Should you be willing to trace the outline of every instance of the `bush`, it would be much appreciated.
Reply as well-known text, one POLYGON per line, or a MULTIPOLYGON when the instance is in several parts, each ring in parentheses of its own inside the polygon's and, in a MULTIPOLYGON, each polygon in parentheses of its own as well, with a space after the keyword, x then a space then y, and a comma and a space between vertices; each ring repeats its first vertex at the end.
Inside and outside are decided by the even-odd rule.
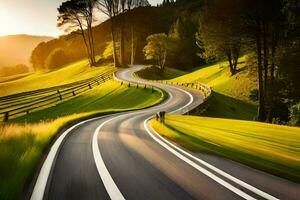
POLYGON ((300 101, 298 104, 294 105, 290 108, 290 124, 293 125, 300 126, 300 101))
POLYGON ((62 49, 59 48, 55 49, 50 53, 45 62, 45 65, 47 69, 55 69, 63 66, 64 65, 69 63, 70 61, 71 63, 71 57, 62 49))

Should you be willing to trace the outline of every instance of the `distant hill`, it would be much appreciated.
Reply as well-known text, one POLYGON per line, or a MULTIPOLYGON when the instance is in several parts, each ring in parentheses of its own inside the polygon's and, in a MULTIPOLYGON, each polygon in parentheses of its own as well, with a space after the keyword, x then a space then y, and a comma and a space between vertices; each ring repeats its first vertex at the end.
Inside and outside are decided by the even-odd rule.
POLYGON ((42 42, 46 42, 53 39, 54 38, 43 36, 19 35, 9 35, 11 36, 6 36, 0 37, 0 68, 3 67, 13 66, 19 64, 24 64, 30 66, 30 62, 29 61, 32 50, 40 43, 42 42))

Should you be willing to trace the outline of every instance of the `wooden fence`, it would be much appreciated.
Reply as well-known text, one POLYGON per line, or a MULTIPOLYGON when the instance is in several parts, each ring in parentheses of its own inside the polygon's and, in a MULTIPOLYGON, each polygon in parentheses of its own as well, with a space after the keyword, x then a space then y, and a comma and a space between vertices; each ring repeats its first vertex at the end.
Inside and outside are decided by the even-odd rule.
POLYGON ((62 102, 63 100, 67 100, 72 98, 95 87, 100 85, 108 80, 112 79, 113 75, 112 74, 113 71, 110 71, 93 78, 75 82, 73 83, 49 88, 32 91, 14 94, 12 95, 0 97, 0 121, 6 122, 13 117, 25 115, 30 113, 30 112, 62 102))

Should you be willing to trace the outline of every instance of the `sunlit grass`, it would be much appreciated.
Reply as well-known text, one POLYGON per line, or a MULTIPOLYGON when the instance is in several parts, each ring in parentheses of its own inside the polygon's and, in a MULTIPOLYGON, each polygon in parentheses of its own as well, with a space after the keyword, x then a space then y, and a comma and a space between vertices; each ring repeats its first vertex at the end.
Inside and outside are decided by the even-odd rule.
POLYGON ((78 61, 65 66, 57 70, 44 72, 40 71, 33 74, 20 79, 2 83, 0 83, 0 96, 2 96, 21 92, 28 91, 56 86, 90 78, 94 77, 108 71, 114 70, 113 66, 109 64, 104 66, 93 67, 89 67, 88 62, 85 58, 84 60, 78 61))
POLYGON ((296 181, 300 182, 300 128, 276 125, 264 123, 238 120, 234 120, 215 118, 188 116, 167 115, 165 125, 161 124, 154 120, 151 121, 151 125, 162 135, 191 150, 212 153, 232 159, 274 174, 280 176, 296 181))
POLYGON ((152 91, 149 86, 146 90, 141 86, 137 89, 135 85, 129 88, 125 84, 121 86, 121 84, 115 81, 108 81, 90 91, 85 93, 70 100, 60 103, 55 106, 31 113, 12 120, 15 122, 37 122, 41 120, 46 120, 53 119, 64 116, 84 112, 90 112, 100 110, 117 110, 136 109, 144 107, 161 101, 163 97, 162 91, 156 90, 152 91))
POLYGON ((161 102, 164 98, 162 91, 155 89, 153 92, 149 87, 146 89, 133 87, 129 88, 114 81, 109 81, 98 87, 82 95, 53 107, 38 111, 16 119, 13 121, 19 123, 9 124, 0 127, 0 199, 19 199, 23 189, 27 187, 43 153, 58 132, 64 127, 76 121, 80 121, 88 117, 129 110, 144 108, 161 102))
POLYGON ((172 81, 177 82, 198 82, 206 84, 212 87, 214 91, 225 95, 243 100, 250 102, 248 97, 251 90, 257 87, 256 79, 250 75, 248 70, 246 68, 245 61, 247 56, 243 56, 243 57, 239 59, 239 63, 238 68, 241 71, 232 77, 229 70, 228 62, 226 61, 204 66, 197 69, 194 72, 172 79, 172 81))

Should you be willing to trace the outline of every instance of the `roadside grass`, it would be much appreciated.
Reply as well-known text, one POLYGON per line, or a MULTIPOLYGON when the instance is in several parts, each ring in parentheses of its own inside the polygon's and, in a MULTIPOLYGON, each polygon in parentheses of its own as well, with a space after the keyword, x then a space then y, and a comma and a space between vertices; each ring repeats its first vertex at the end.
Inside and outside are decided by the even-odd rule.
POLYGON ((281 177, 286 178, 299 183, 300 181, 300 128, 276 125, 264 123, 239 120, 233 120, 216 118, 189 116, 167 115, 165 125, 153 120, 151 122, 152 127, 163 136, 170 139, 180 145, 193 151, 200 152, 211 153, 228 158, 281 177))
POLYGON ((87 59, 84 59, 79 61, 72 63, 61 68, 56 70, 43 72, 42 71, 36 72, 23 78, 6 82, 0 83, 0 96, 10 95, 11 94, 34 90, 51 87, 61 85, 94 77, 100 74, 104 73, 108 71, 114 70, 114 67, 110 64, 102 65, 95 67, 89 67, 87 59))
POLYGON ((114 81, 108 81, 96 89, 68 101, 58 104, 57 106, 34 112, 26 116, 14 119, 10 124, 0 125, 0 199, 12 200, 21 198, 23 192, 30 182, 42 156, 48 148, 55 137, 60 131, 74 123, 90 117, 103 115, 117 112, 144 108, 161 102, 165 97, 162 91, 155 89, 153 93, 150 88, 145 89, 133 87, 129 88, 114 81))

